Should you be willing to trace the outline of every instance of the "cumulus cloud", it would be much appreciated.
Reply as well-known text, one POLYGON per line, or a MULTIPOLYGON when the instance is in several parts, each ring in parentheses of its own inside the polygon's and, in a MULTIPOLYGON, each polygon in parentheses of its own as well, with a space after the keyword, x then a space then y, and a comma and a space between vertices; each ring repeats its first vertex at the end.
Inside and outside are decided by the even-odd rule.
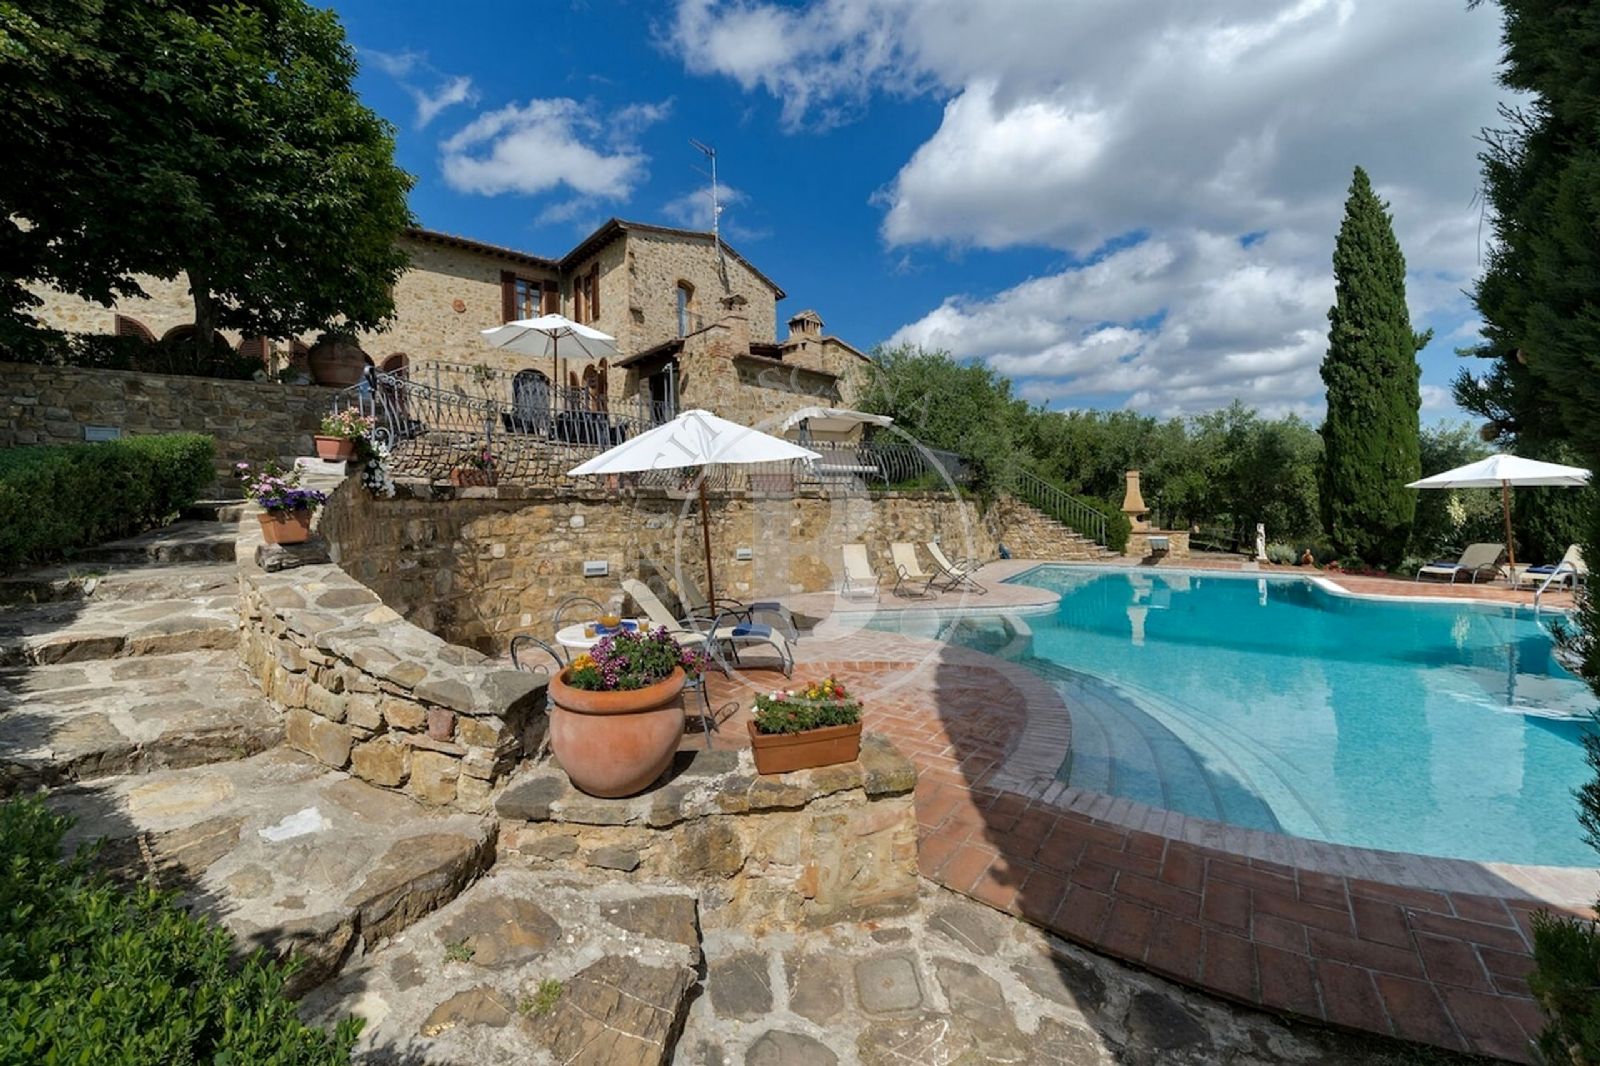
POLYGON ((414 51, 388 52, 363 48, 361 54, 394 80, 412 99, 416 107, 415 126, 419 130, 430 124, 440 113, 455 105, 476 103, 478 96, 471 77, 463 75, 445 75, 432 66, 423 54, 414 51), (424 80, 432 84, 432 89, 418 83, 424 80))
MULTIPOLYGON (((630 105, 601 120, 592 107, 568 98, 538 99, 485 112, 441 143, 443 175, 448 185, 459 191, 484 195, 545 193, 561 187, 583 196, 623 200, 646 175, 647 157, 631 140, 645 127, 667 115, 667 104, 630 105)), ((560 215, 562 205, 547 209, 560 215)))
POLYGON ((1059 3, 1042 0, 813 0, 797 6, 750 0, 678 0, 670 36, 688 68, 780 99, 784 123, 796 129, 848 120, 879 94, 932 94, 945 102, 940 121, 877 194, 883 242, 898 257, 1032 246, 1060 249, 1068 266, 987 297, 955 293, 895 336, 932 340, 1026 378, 1029 394, 1065 401, 1096 389, 1145 408, 1191 410, 1233 398, 1309 411, 1319 405, 1332 245, 1353 165, 1363 164, 1391 205, 1409 266, 1408 297, 1419 324, 1440 311, 1462 312, 1461 290, 1479 267, 1477 130, 1495 121, 1498 22, 1492 9, 1471 11, 1458 0, 1147 0, 1138 4, 1059 3))

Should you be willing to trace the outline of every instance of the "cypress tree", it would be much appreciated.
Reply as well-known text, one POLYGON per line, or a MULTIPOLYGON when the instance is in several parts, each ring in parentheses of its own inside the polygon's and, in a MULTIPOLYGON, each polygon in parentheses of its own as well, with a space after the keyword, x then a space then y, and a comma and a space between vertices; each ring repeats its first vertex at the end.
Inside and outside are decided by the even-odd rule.
POLYGON ((1420 372, 1415 355, 1432 334, 1414 335, 1405 301, 1405 264, 1385 203, 1376 196, 1365 170, 1356 168, 1333 256, 1337 300, 1329 312, 1329 346, 1321 371, 1327 390, 1327 415, 1321 430, 1325 449, 1319 482, 1322 522, 1338 553, 1376 563, 1396 563, 1403 556, 1416 506, 1415 491, 1404 486, 1420 476, 1419 432, 1420 372))

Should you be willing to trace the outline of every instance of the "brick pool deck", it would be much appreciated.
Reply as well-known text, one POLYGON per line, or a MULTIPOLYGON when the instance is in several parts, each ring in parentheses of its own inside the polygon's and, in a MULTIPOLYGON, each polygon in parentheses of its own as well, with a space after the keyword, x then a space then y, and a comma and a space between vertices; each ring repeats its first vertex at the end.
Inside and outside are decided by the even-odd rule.
MULTIPOLYGON (((890 736, 920 767, 916 794, 922 873, 938 883, 1090 947, 1240 1003, 1438 1046, 1526 1062, 1543 1017, 1528 992, 1532 913, 1544 909, 1587 915, 1600 883, 1593 871, 1447 860, 1340 846, 1227 826, 1064 786, 1055 776, 1070 747, 1070 709, 1043 679, 996 658, 935 640, 860 630, 845 606, 799 645, 800 678, 832 672, 866 698, 869 729, 890 736)), ((740 743, 753 692, 783 683, 780 674, 756 669, 712 685, 713 702, 734 714, 719 730, 719 743, 740 743)), ((1345 578, 1346 587, 1401 596, 1412 583, 1345 578)), ((983 576, 1019 573, 1033 564, 1012 563, 983 576)), ((882 609, 918 607, 890 601, 882 609)))

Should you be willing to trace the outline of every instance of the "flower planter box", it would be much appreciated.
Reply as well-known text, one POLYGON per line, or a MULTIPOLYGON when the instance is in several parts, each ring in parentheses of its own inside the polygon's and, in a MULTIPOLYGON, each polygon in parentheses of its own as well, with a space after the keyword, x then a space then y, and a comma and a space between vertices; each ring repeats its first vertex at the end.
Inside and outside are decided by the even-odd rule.
POLYGON ((642 792, 661 776, 670 764, 683 734, 685 719, 682 691, 687 676, 681 666, 665 679, 639 689, 606 691, 573 688, 569 683, 570 666, 550 680, 548 690, 551 747, 573 785, 587 794, 608 798, 620 798, 642 792))
POLYGON ((315 449, 319 459, 330 462, 347 461, 353 457, 355 452, 355 440, 348 438, 328 436, 318 434, 314 436, 315 449))
POLYGON ((310 537, 313 511, 308 507, 286 512, 267 512, 258 516, 262 528, 264 540, 269 544, 296 544, 306 542, 310 537))
POLYGON ((457 468, 450 472, 450 484, 457 487, 486 487, 495 486, 499 480, 496 471, 474 468, 457 468))
POLYGON ((827 727, 789 734, 765 734, 758 732, 755 722, 747 723, 757 770, 762 774, 777 774, 853 761, 859 757, 862 723, 827 727))

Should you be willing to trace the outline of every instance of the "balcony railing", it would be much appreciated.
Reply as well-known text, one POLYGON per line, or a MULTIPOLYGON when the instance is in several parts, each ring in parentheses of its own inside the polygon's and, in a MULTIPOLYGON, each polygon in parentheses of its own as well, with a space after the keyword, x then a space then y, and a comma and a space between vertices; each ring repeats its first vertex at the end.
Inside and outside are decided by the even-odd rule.
MULTIPOLYGON (((595 479, 567 477, 566 471, 589 458, 670 420, 677 413, 672 404, 643 398, 609 399, 583 388, 525 388, 510 402, 438 386, 392 373, 371 372, 362 384, 343 390, 334 400, 334 409, 355 408, 376 419, 375 440, 390 450, 389 466, 394 477, 441 481, 486 448, 494 458, 498 479, 504 483, 551 486, 593 484, 595 479)), ((809 488, 836 491, 864 491, 906 488, 938 490, 970 482, 965 465, 957 455, 903 443, 846 445, 806 444, 821 456, 819 460, 718 467, 706 473, 708 488, 781 494, 809 488)), ((694 472, 668 469, 617 478, 617 484, 669 487, 688 487, 694 472)))

